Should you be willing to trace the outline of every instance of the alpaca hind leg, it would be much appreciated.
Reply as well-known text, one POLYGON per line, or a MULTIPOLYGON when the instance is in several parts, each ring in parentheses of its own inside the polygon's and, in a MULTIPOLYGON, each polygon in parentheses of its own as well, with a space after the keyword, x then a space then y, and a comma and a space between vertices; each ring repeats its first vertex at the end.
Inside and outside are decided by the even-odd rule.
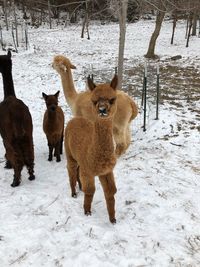
POLYGON ((14 177, 13 181, 11 185, 13 187, 19 186, 21 181, 21 173, 23 166, 24 165, 20 162, 16 162, 13 164, 14 172, 14 177))
POLYGON ((109 215, 110 222, 114 224, 115 222, 116 224, 115 213, 115 200, 114 196, 117 191, 116 185, 115 184, 113 172, 112 172, 105 175, 99 176, 100 181, 103 188, 106 201, 107 206, 107 210, 109 215))
POLYGON ((80 191, 81 189, 82 191, 82 186, 80 178, 79 167, 78 165, 77 170, 77 179, 80 191))
POLYGON ((28 178, 30 181, 35 180, 34 169, 34 163, 32 160, 26 163, 26 164, 29 175, 29 178, 28 178))
POLYGON ((59 141, 56 143, 55 150, 56 162, 60 162, 61 161, 60 152, 60 141, 59 141))
POLYGON ((71 190, 71 196, 75 198, 77 197, 76 189, 76 185, 78 173, 78 167, 77 163, 72 157, 67 155, 67 166, 69 178, 71 190))
POLYGON ((63 134, 62 134, 60 142, 60 154, 63 154, 63 134))
POLYGON ((52 157, 53 151, 53 146, 49 143, 48 142, 49 152, 48 161, 52 161, 53 155, 52 157))
POLYGON ((95 182, 94 177, 90 177, 80 172, 80 178, 82 186, 82 189, 84 193, 84 211, 85 215, 91 215, 91 206, 93 198, 95 191, 95 182))
POLYGON ((22 151, 24 163, 27 168, 29 176, 28 180, 29 179, 31 181, 35 179, 34 170, 34 149, 33 144, 31 139, 33 138, 30 138, 32 137, 28 138, 27 142, 24 142, 22 146, 23 147, 22 151))

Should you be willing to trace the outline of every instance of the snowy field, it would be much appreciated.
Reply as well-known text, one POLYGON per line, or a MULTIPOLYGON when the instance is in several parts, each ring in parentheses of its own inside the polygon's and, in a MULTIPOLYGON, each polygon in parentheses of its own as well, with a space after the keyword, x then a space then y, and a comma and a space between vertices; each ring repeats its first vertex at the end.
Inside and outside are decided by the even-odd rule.
MULTIPOLYGON (((45 108, 42 92, 49 94, 60 90, 60 103, 65 113, 65 123, 71 118, 71 112, 65 101, 59 76, 51 67, 53 56, 57 54, 63 54, 69 57, 77 69, 73 71, 76 89, 85 90, 85 74, 91 63, 103 77, 111 80, 118 52, 118 25, 91 25, 91 40, 80 39, 81 27, 76 25, 63 29, 55 29, 51 30, 43 28, 29 30, 30 49, 26 51, 21 47, 18 54, 13 53, 13 75, 16 95, 28 105, 33 118, 34 130, 35 164, 36 181, 27 180, 27 171, 23 169, 21 186, 14 188, 10 187, 13 177, 13 170, 4 170, 4 148, 1 140, 0 148, 0 266, 27 267, 31 266, 36 267, 66 267, 70 266, 79 267, 147 267, 196 267, 200 266, 200 123, 200 38, 191 37, 189 48, 185 48, 185 22, 178 23, 175 35, 174 45, 170 45, 172 22, 165 22, 157 43, 156 52, 160 57, 161 79, 161 93, 168 97, 163 98, 160 108, 160 120, 154 120, 153 107, 149 111, 147 131, 142 131, 142 111, 132 125, 132 142, 126 154, 118 160, 114 171, 118 190, 116 197, 116 214, 117 224, 113 225, 109 222, 103 193, 98 178, 96 178, 96 190, 92 208, 92 216, 86 217, 83 212, 83 193, 79 191, 77 199, 71 198, 69 182, 66 167, 66 160, 64 154, 60 163, 47 161, 48 153, 46 138, 42 129, 42 121, 45 108), (182 59, 173 62, 168 59, 177 54, 182 55, 182 59), (163 72, 169 67, 173 70, 167 75, 163 72)), ((127 26, 127 33, 125 53, 125 70, 132 72, 124 86, 124 90, 128 85, 133 91, 142 89, 142 71, 137 71, 139 66, 144 64, 144 55, 147 51, 150 36, 154 28, 153 21, 141 21, 127 26)), ((0 86, 0 99, 3 99, 2 80, 0 86)))

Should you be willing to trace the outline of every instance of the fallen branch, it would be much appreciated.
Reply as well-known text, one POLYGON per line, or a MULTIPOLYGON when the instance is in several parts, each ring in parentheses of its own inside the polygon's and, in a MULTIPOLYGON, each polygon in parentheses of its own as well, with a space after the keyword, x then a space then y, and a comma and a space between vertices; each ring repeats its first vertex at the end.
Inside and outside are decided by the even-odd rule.
POLYGON ((171 142, 170 143, 170 144, 181 147, 182 145, 171 142))

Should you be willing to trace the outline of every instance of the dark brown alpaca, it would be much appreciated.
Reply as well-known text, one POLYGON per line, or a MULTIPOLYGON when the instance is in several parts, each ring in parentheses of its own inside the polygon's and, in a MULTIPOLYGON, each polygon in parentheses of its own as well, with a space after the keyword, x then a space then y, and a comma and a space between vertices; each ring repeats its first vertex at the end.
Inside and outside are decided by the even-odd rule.
POLYGON ((7 55, 0 56, 0 72, 2 73, 4 89, 4 100, 0 104, 0 133, 2 137, 6 152, 5 156, 7 161, 6 167, 12 167, 14 170, 14 178, 11 186, 15 187, 19 185, 21 181, 21 172, 24 165, 27 167, 29 175, 29 180, 35 180, 34 169, 34 154, 32 132, 33 128, 31 115, 28 108, 21 100, 17 99, 15 95, 13 82, 12 75, 12 67, 11 54, 9 51, 7 55))
POLYGON ((44 98, 46 103, 47 109, 45 112, 43 120, 43 129, 46 135, 48 143, 49 151, 49 156, 47 160, 52 161, 53 156, 52 158, 53 151, 54 149, 54 155, 56 158, 57 162, 61 161, 60 154, 62 154, 63 139, 64 125, 64 114, 62 110, 58 105, 58 98, 60 90, 56 94, 52 95, 47 95, 44 93, 42 93, 43 98, 44 98))
POLYGON ((116 89, 118 80, 116 74, 110 84, 100 84, 96 86, 91 79, 88 79, 88 85, 91 92, 92 111, 95 118, 94 122, 82 117, 76 117, 69 121, 65 131, 65 147, 67 159, 67 165, 71 188, 72 196, 76 198, 76 192, 75 188, 78 175, 78 168, 79 168, 81 184, 82 184, 82 189, 85 195, 84 200, 84 210, 86 215, 91 214, 91 205, 95 189, 95 176, 99 176, 100 181, 104 191, 110 222, 114 223, 116 222, 115 215, 115 200, 114 196, 117 190, 115 184, 113 172, 113 169, 116 163, 116 154, 115 152, 116 146, 113 134, 113 121, 117 108, 116 97, 117 99, 117 91, 116 89))

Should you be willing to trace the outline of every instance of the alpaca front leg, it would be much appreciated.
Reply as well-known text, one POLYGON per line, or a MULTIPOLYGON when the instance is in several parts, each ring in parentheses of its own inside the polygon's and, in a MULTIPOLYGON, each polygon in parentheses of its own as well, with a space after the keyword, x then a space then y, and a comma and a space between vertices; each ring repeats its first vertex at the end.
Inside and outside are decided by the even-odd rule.
POLYGON ((114 196, 117 191, 116 185, 115 184, 113 172, 112 172, 105 175, 99 176, 100 181, 103 188, 106 201, 108 213, 109 215, 110 222, 114 224, 115 222, 116 224, 115 213, 115 200, 114 196))
POLYGON ((94 177, 89 177, 80 173, 80 177, 82 188, 83 193, 84 191, 84 203, 83 208, 84 206, 84 211, 85 215, 91 215, 91 206, 93 198, 95 191, 95 182, 94 177))

